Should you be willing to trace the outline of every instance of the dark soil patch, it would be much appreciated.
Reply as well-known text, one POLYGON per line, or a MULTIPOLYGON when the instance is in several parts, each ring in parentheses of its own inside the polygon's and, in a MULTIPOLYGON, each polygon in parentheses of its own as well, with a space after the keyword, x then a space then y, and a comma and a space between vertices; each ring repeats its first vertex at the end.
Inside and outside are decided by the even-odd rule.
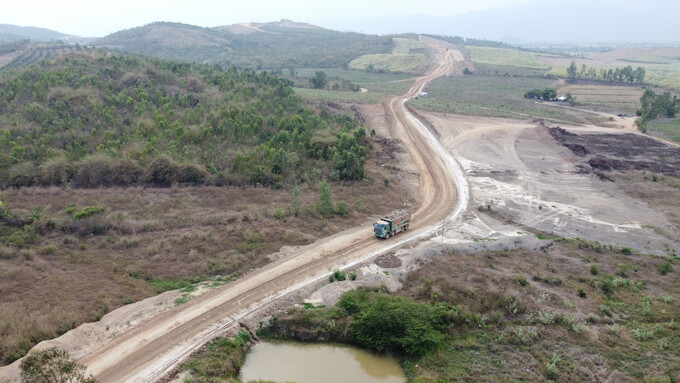
POLYGON ((582 157, 595 173, 606 171, 644 170, 669 176, 680 176, 680 148, 669 145, 648 137, 636 134, 573 134, 559 127, 551 127, 548 131, 556 140, 569 149, 578 157, 582 157))
POLYGON ((383 268, 396 268, 401 266, 402 265, 402 261, 392 253, 388 253, 390 254, 385 254, 381 255, 376 259, 375 264, 383 268))

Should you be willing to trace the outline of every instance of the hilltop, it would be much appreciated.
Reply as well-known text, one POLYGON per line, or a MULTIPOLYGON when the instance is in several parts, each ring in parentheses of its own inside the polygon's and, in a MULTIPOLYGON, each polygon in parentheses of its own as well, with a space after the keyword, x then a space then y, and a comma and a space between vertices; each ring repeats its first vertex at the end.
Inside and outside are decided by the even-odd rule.
POLYGON ((62 40, 77 37, 56 31, 44 28, 19 26, 8 24, 0 24, 0 42, 16 41, 25 40, 41 41, 45 42, 57 40, 62 40))
POLYGON ((209 28, 177 23, 160 22, 117 32, 92 42, 95 46, 113 48, 126 52, 182 61, 264 69, 278 69, 296 67, 337 67, 348 64, 353 59, 368 53, 386 53, 392 51, 393 43, 390 37, 373 36, 356 33, 338 32, 307 24, 283 20, 278 22, 251 24, 242 24, 209 28))

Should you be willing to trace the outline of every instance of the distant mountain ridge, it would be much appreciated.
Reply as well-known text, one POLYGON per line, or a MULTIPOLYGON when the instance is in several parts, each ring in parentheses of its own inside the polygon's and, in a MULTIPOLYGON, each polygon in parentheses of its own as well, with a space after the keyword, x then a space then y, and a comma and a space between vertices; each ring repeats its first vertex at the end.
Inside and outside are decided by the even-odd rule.
POLYGON ((6 24, 0 24, 0 42, 18 41, 22 40, 43 41, 63 40, 77 37, 56 31, 44 28, 36 27, 29 27, 6 24))
POLYGON ((514 41, 521 40, 528 42, 635 42, 680 43, 680 35, 674 32, 680 10, 680 2, 672 0, 658 0, 648 3, 633 4, 629 1, 614 2, 603 0, 542 0, 526 4, 473 12, 451 16, 437 16, 421 14, 403 16, 389 15, 371 18, 335 19, 326 19, 312 20, 318 25, 339 30, 348 30, 376 34, 412 32, 497 40, 507 36, 512 36, 514 41))

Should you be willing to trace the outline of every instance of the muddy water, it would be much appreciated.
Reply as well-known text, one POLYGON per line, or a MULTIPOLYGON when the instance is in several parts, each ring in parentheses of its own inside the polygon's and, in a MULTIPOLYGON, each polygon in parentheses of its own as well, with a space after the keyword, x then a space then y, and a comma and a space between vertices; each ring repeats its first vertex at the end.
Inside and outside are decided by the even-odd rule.
POLYGON ((403 372, 395 358, 378 356, 359 349, 343 346, 319 344, 285 343, 270 343, 262 342, 255 345, 247 356, 245 363, 241 370, 241 378, 243 382, 256 381, 260 380, 282 382, 313 383, 323 382, 330 383, 350 382, 359 383, 402 383, 407 381, 403 372))

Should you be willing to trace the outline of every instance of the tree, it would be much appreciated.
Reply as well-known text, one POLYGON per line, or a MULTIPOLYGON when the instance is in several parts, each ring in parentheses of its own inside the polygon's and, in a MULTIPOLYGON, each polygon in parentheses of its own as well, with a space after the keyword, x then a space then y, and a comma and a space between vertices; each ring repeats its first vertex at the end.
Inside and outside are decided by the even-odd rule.
POLYGON ((323 218, 330 218, 335 214, 335 209, 332 192, 329 184, 325 181, 320 181, 318 190, 319 196, 319 203, 316 209, 323 218))
POLYGON ((567 75, 570 81, 574 81, 576 79, 577 75, 577 67, 574 61, 573 60, 567 70, 567 75))
POLYGON ((85 376, 86 371, 85 367, 76 363, 67 351, 55 347, 47 349, 33 352, 22 360, 20 367, 22 382, 27 383, 94 383, 98 381, 92 376, 85 376))
POLYGON ((296 184, 293 189, 293 196, 291 205, 292 209, 292 212, 294 216, 298 216, 301 212, 302 204, 301 193, 299 188, 296 184))
POLYGON ((317 71, 315 75, 310 81, 312 86, 316 89, 322 89, 327 85, 328 81, 328 79, 326 73, 322 71, 317 71))

